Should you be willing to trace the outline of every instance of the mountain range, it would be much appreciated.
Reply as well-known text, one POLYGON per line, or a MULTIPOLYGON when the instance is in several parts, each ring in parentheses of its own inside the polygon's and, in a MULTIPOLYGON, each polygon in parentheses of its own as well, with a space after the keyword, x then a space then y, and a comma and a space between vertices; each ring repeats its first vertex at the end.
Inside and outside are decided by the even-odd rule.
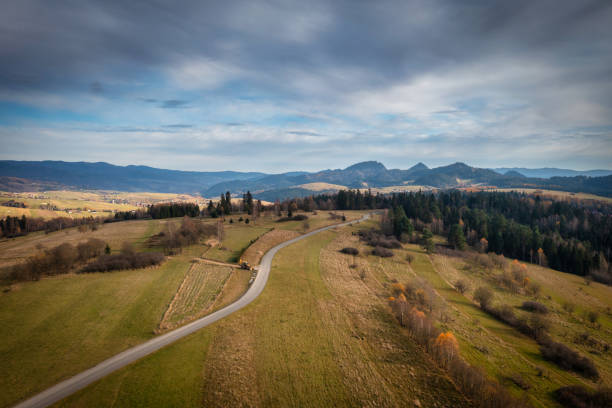
POLYGON ((200 192, 204 189, 219 183, 233 180, 246 180, 265 176, 265 174, 255 172, 249 173, 230 171, 208 172, 183 171, 159 169, 145 166, 118 166, 102 162, 26 161, 6 161, 0 161, 0 189, 7 191, 33 191, 28 189, 30 184, 37 190, 55 190, 62 188, 92 189, 126 191, 141 191, 175 193, 189 193, 200 192))
POLYGON ((581 171, 568 169, 550 168, 540 168, 532 169, 526 168, 515 167, 511 168, 495 168, 491 170, 501 174, 506 174, 509 172, 515 172, 527 177, 545 178, 558 177, 573 177, 577 176, 600 177, 612 175, 612 170, 605 170, 601 169, 581 171))
POLYGON ((499 187, 528 188, 541 188, 612 196, 612 171, 600 170, 578 173, 601 174, 603 176, 591 176, 583 174, 571 176, 534 177, 524 174, 533 171, 537 174, 567 174, 573 170, 555 169, 534 169, 512 168, 488 169, 473 167, 460 163, 433 168, 419 163, 407 169, 387 169, 381 162, 369 161, 358 163, 343 169, 331 169, 314 172, 292 172, 277 174, 227 171, 205 172, 168 170, 142 166, 117 166, 102 162, 24 161, 0 161, 0 191, 32 191, 66 189, 78 189, 183 193, 198 193, 207 198, 216 197, 227 191, 237 196, 250 190, 256 198, 268 200, 305 196, 318 192, 329 192, 344 188, 398 189, 419 186, 426 188, 450 188, 487 185, 499 187))

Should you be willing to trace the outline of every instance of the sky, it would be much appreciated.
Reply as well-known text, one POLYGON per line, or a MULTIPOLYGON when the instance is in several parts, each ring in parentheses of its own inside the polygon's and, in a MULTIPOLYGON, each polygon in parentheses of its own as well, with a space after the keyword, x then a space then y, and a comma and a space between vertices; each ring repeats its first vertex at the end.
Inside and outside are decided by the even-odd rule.
POLYGON ((3 2, 0 27, 0 159, 27 160, 103 161, 121 165, 136 164, 183 170, 231 170, 276 172, 341 168, 360 161, 377 159, 389 168, 408 168, 420 161, 434 167, 459 161, 480 167, 555 167, 579 169, 612 168, 612 1, 562 0, 540 1, 381 1, 173 1, 10 0, 3 2))

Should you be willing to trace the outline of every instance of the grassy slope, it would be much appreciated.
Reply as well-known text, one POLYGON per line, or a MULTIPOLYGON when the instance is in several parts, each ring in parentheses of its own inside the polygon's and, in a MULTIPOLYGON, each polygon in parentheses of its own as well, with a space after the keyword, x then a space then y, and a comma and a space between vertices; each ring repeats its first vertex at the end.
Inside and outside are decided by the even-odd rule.
MULTIPOLYGON (((301 246, 296 245, 279 253, 274 263, 271 278, 263 294, 244 310, 171 346, 113 374, 64 401, 59 406, 89 406, 109 395, 116 395, 114 406, 200 406, 202 399, 202 381, 205 406, 229 406, 254 393, 254 402, 266 405, 286 406, 291 405, 319 406, 346 405, 350 397, 343 387, 338 368, 331 362, 330 344, 319 321, 307 311, 316 300, 311 291, 304 292, 302 285, 298 286, 294 275, 289 273, 287 264, 293 265, 296 249, 302 253, 300 266, 304 266, 305 255, 301 246), (187 365, 180 372, 166 373, 165 364, 176 358, 187 365), (163 379, 177 375, 188 385, 179 387, 175 382, 163 379), (244 383, 244 371, 254 372, 256 381, 244 383), (194 359, 185 360, 185 350, 199 350, 194 359), (298 294, 291 307, 287 301, 294 294, 298 294), (164 402, 156 400, 155 394, 164 395, 164 402), (201 358, 208 354, 214 356, 204 362, 201 358), (238 358, 247 354, 254 358, 238 358), (204 379, 201 368, 205 366, 204 379), (232 344, 239 347, 227 347, 232 344), (245 352, 247 347, 251 353, 245 352)), ((310 271, 315 291, 323 290, 316 266, 318 250, 329 241, 329 237, 305 251, 316 259, 307 271, 300 268, 300 282, 309 281, 306 275, 310 271)))
MULTIPOLYGON (((102 274, 66 275, 14 285, 11 292, 0 294, 0 325, 5 329, 0 334, 0 371, 11 373, 0 378, 0 388, 9 390, 0 395, 0 406, 5 406, 45 388, 122 350, 150 338, 189 267, 191 258, 202 253, 201 247, 196 246, 167 262, 159 268, 102 274)), ((124 241, 134 242, 139 249, 146 250, 146 239, 161 230, 166 222, 180 222, 180 219, 119 222, 105 225, 96 232, 79 233, 75 229, 49 234, 33 234, 0 243, 0 248, 13 257, 32 255, 39 243, 48 248, 64 242, 76 243, 93 236, 108 241, 116 251, 124 241)), ((252 239, 267 231, 269 227, 242 223, 231 227, 231 238, 223 243, 229 254, 239 255, 252 239)), ((215 309, 236 299, 246 290, 249 274, 238 272, 235 277, 227 281, 215 309)), ((316 224, 331 223, 322 214, 316 224)), ((284 227, 300 227, 299 223, 284 223, 284 227)), ((267 223, 278 225, 272 218, 267 223)), ((358 217, 356 213, 348 217, 358 217)))
POLYGON ((160 231, 166 222, 180 222, 175 218, 174 220, 149 220, 120 222, 101 225, 97 231, 89 231, 82 233, 75 228, 68 229, 47 234, 40 232, 32 233, 25 236, 0 241, 0 267, 17 263, 43 249, 49 249, 64 243, 76 244, 91 238, 101 239, 109 244, 113 252, 118 252, 125 241, 134 242, 138 250, 146 250, 146 240, 152 235, 160 231))
MULTIPOLYGON (((538 301, 546 305, 550 311, 548 317, 551 322, 550 334, 557 340, 567 345, 592 359, 600 372, 604 384, 612 384, 612 356, 608 353, 592 353, 593 349, 573 342, 577 335, 586 332, 595 337, 608 343, 612 343, 612 332, 610 328, 610 315, 606 314, 605 308, 610 307, 612 290, 608 287, 594 283, 588 286, 584 284, 584 280, 577 276, 531 265, 528 268, 528 276, 542 285, 543 289, 538 301), (587 322, 581 313, 586 310, 597 310, 600 314, 601 327, 597 328, 587 322), (562 303, 570 301, 577 305, 577 310, 571 314, 563 310, 562 303)), ((563 370, 555 365, 543 360, 534 341, 515 332, 471 305, 467 311, 472 315, 480 313, 482 322, 488 321, 497 328, 501 338, 506 338, 513 347, 532 363, 532 367, 523 367, 521 374, 534 383, 534 390, 530 391, 544 401, 548 398, 551 391, 563 385, 578 383, 595 384, 577 375, 563 370), (543 367, 548 374, 546 379, 539 378, 532 368, 534 364, 543 367)), ((496 304, 508 304, 514 307, 517 315, 530 315, 518 309, 524 300, 533 300, 527 296, 509 293, 506 289, 500 287, 493 281, 491 272, 487 273, 474 268, 466 268, 464 262, 459 259, 436 256, 434 261, 438 277, 442 276, 448 283, 460 278, 469 282, 473 288, 483 285, 490 286, 494 290, 496 304)), ((444 282, 439 285, 446 286, 445 293, 447 299, 455 298, 462 299, 463 303, 470 304, 469 300, 455 292, 444 282)))
MULTIPOLYGON (((458 266, 459 260, 438 255, 431 257, 426 254, 416 245, 405 245, 404 249, 396 250, 393 258, 380 258, 369 255, 371 249, 354 239, 341 245, 360 248, 361 255, 350 260, 356 265, 355 275, 362 270, 366 271, 364 281, 372 291, 377 291, 377 285, 385 289, 378 289, 380 296, 391 294, 390 284, 395 280, 406 282, 414 278, 426 280, 439 295, 436 300, 438 315, 443 315, 445 322, 441 324, 443 329, 452 331, 459 340, 462 355, 470 362, 485 369, 489 375, 505 384, 519 396, 525 393, 507 378, 511 375, 518 374, 532 386, 528 393, 536 406, 556 406, 550 392, 563 385, 581 383, 594 386, 595 384, 571 372, 566 371, 542 358, 538 346, 534 341, 483 312, 471 300, 455 291, 449 284, 461 278, 470 280, 472 289, 484 283, 492 284, 491 277, 481 280, 475 279, 472 272, 467 272, 458 266), (410 265, 406 260, 408 253, 415 257, 410 265), (538 369, 542 369, 543 375, 538 375, 538 369)), ((580 277, 530 265, 529 277, 543 285, 543 294, 539 300, 551 309, 552 333, 553 337, 594 360, 602 376, 604 384, 610 384, 611 356, 610 352, 591 354, 591 348, 573 343, 576 334, 587 331, 596 338, 612 344, 612 334, 610 330, 610 315, 605 312, 612 301, 610 287, 593 283, 587 286, 580 277), (581 312, 588 309, 600 311, 601 330, 587 324, 581 312), (561 304, 569 299, 577 305, 577 311, 570 315, 563 310, 561 304)), ((509 294, 504 289, 492 285, 496 295, 496 303, 503 302, 517 307, 529 297, 509 294)), ((372 221, 362 227, 374 226, 372 221)), ((516 309, 517 314, 526 313, 516 309)))
MULTIPOLYGON (((159 267, 102 274, 65 275, 12 285, 12 291, 0 294, 0 364, 0 371, 7 374, 0 377, 0 389, 7 391, 0 393, 0 406, 6 406, 79 372, 127 348, 151 338, 162 316, 189 268, 191 259, 201 253, 201 246, 194 246, 167 261, 159 267)), ((28 235, 1 244, 11 247, 11 253, 30 254, 41 241, 47 248, 65 242, 76 242, 92 236, 107 240, 115 250, 125 241, 134 242, 137 248, 146 249, 146 239, 161 229, 166 222, 180 222, 180 219, 119 222, 105 225, 98 231, 82 234, 75 231, 28 235)), ((242 279, 236 282, 243 289, 242 279)))
POLYGON ((220 247, 211 248, 205 252, 204 257, 210 259, 225 262, 238 262, 241 254, 250 244, 255 239, 269 231, 269 228, 261 226, 238 224, 229 224, 226 222, 224 229, 225 236, 220 247))
MULTIPOLYGON (((328 212, 320 211, 315 215, 311 213, 305 213, 308 217, 307 226, 309 228, 304 228, 304 221, 298 221, 276 222, 277 217, 273 216, 261 217, 255 221, 245 224, 237 221, 240 215, 228 216, 224 224, 224 239, 220 247, 211 248, 203 256, 210 259, 226 262, 238 262, 241 255, 249 246, 253 242, 258 238, 273 229, 288 230, 302 233, 340 222, 342 220, 335 220, 330 218, 328 212), (230 218, 234 221, 231 225, 229 222, 230 218)), ((359 218, 366 212, 360 211, 346 211, 344 213, 348 221, 359 218)))
MULTIPOLYGON (((413 406, 416 398, 429 407, 435 402, 448 406, 460 406, 466 404, 435 366, 402 332, 385 309, 377 306, 364 314, 356 313, 337 299, 338 266, 334 261, 339 255, 335 249, 326 250, 339 233, 328 231, 281 250, 275 258, 267 288, 257 300, 239 312, 163 350, 113 374, 62 402, 59 406, 90 406, 99 402, 112 400, 114 406, 204 406, 208 407, 223 406, 373 406, 390 401, 392 406, 413 406), (192 358, 187 358, 186 353, 193 353, 192 358)), ((366 289, 364 302, 372 301, 379 305, 385 302, 366 289)), ((344 263, 340 268, 345 275, 349 269, 344 263)))
MULTIPOLYGON (((372 401, 384 401, 387 406, 409 404, 413 401, 404 397, 407 390, 427 405, 432 391, 447 381, 398 328, 384 305, 384 298, 389 295, 392 280, 406 281, 415 276, 426 279, 440 296, 438 306, 447 319, 441 326, 457 335, 464 358, 483 368, 493 377, 505 383, 519 395, 524 393, 506 380, 510 374, 519 374, 533 387, 527 392, 536 406, 555 406, 550 392, 562 385, 591 382, 542 359, 534 341, 483 312, 466 297, 453 290, 449 284, 460 277, 470 280, 472 289, 483 283, 493 285, 497 301, 517 305, 528 297, 512 295, 494 285, 486 273, 464 268, 462 259, 426 255, 418 246, 408 245, 389 260, 362 254, 355 258, 337 254, 336 250, 344 246, 357 246, 366 254, 367 249, 354 236, 327 232, 282 250, 275 259, 271 277, 264 293, 248 308, 95 384, 62 403, 68 406, 90 406, 100 401, 112 401, 119 406, 199 406, 204 398, 205 406, 251 405, 371 405, 372 401), (365 280, 358 279, 360 269, 366 270, 365 280), (415 257, 411 265, 405 260, 408 253, 415 257), (433 373, 432 378, 420 376, 425 372, 433 373), (544 376, 537 375, 537 367, 543 369, 544 376), (350 263, 356 263, 357 269, 347 268, 350 263)), ((543 285, 543 301, 552 311, 552 336, 595 360, 606 384, 610 384, 610 354, 592 355, 587 347, 571 343, 574 335, 586 330, 607 342, 612 343, 610 316, 603 313, 611 303, 610 288, 596 284, 586 286, 581 278, 530 265, 529 276, 543 285), (600 311, 601 331, 587 326, 581 312, 594 309, 600 311), (560 305, 569 298, 577 305, 577 311, 570 315, 560 305)), ((266 229, 274 220, 258 220, 256 225, 236 227, 236 239, 231 241, 235 251, 243 244, 240 229, 266 229)), ((0 297, 0 323, 6 317, 2 314, 4 297, 0 297)), ((26 321, 30 331, 40 326, 26 321)), ((450 387, 443 394, 452 397, 454 391, 450 387)), ((131 334, 137 323, 121 335, 131 334)), ((324 217, 311 223, 325 223, 324 217)), ((65 296, 53 300, 63 303, 65 296)), ((19 384, 1 387, 24 387, 19 384)), ((291 226, 299 229, 301 222, 291 226)))
MULTIPOLYGON (((452 331, 459 341, 462 354, 470 363, 482 367, 490 376, 507 385, 518 395, 525 393, 507 379, 510 375, 519 374, 531 387, 527 392, 535 406, 556 406, 550 392, 561 386, 579 383, 595 385, 578 375, 564 370, 542 358, 537 343, 484 312, 471 301, 467 292, 465 297, 453 289, 449 283, 461 278, 470 282, 471 290, 485 284, 492 287, 496 295, 495 303, 506 303, 517 307, 529 297, 514 295, 492 284, 491 277, 466 271, 460 267, 454 268, 460 261, 440 255, 430 257, 417 246, 408 244, 404 250, 396 250, 393 259, 375 259, 370 262, 373 272, 378 272, 379 279, 394 278, 402 282, 410 280, 411 275, 426 279, 439 296, 437 306, 446 319, 441 325, 443 329, 452 331), (415 257, 410 266, 405 259, 408 253, 415 257), (393 271, 410 270, 412 274, 393 273, 393 271), (539 375, 539 369, 543 370, 543 375, 539 375)), ((539 300, 552 310, 551 317, 552 323, 551 334, 559 340, 593 359, 602 375, 604 383, 610 384, 610 352, 599 355, 590 354, 588 348, 573 344, 574 336, 586 330, 609 343, 612 339, 607 328, 609 316, 599 317, 604 331, 590 330, 577 312, 570 316, 562 310, 561 303, 572 291, 577 294, 569 297, 581 307, 585 302, 601 311, 610 300, 610 289, 602 285, 592 285, 579 290, 575 285, 584 285, 579 277, 530 265, 529 270, 530 277, 541 282, 544 294, 539 300), (567 294, 561 296, 560 291, 567 294)), ((517 314, 524 313, 516 309, 517 314)))
POLYGON ((528 188, 504 188, 502 189, 497 189, 494 191, 507 192, 514 191, 529 194, 535 194, 539 195, 553 198, 556 200, 566 200, 570 201, 577 200, 585 200, 600 201, 608 203, 612 203, 612 198, 592 194, 584 193, 575 193, 563 191, 556 190, 552 190, 528 188))
POLYGON ((193 263, 189 270, 166 311, 159 328, 166 329, 173 328, 199 317, 209 313, 211 308, 231 275, 237 269, 230 267, 198 263, 193 263))
POLYGON ((5 374, 0 377, 0 406, 6 406, 94 365, 104 359, 152 337, 160 318, 187 270, 187 259, 177 257, 156 268, 103 274, 65 275, 24 284, 19 289, 0 296, 0 326, 4 328, 0 333, 0 370, 5 374))

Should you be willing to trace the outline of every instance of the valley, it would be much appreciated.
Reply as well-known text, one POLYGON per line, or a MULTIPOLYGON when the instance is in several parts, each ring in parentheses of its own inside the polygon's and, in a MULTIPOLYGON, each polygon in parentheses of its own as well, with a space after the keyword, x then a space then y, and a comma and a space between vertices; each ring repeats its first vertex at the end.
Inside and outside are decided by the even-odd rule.
MULTIPOLYGON (((57 406, 84 407, 100 401, 113 406, 200 406, 200 400, 205 406, 252 405, 373 406, 382 402, 387 406, 471 406, 470 399, 463 396, 446 373, 397 321, 387 303, 399 284, 424 289, 426 312, 439 321, 441 329, 455 334, 463 358, 509 389, 513 395, 535 406, 559 406, 551 394, 559 387, 571 384, 594 386, 612 381, 610 353, 598 347, 612 342, 609 287, 535 265, 526 267, 526 276, 541 286, 538 295, 514 294, 495 278, 514 263, 510 259, 499 269, 483 270, 476 253, 440 252, 429 254, 416 244, 404 244, 387 259, 369 254, 369 248, 356 233, 378 227, 380 216, 361 224, 325 232, 285 248, 275 257, 266 289, 254 303, 222 320, 112 374, 60 402, 57 406), (548 308, 551 335, 592 358, 601 375, 596 383, 543 359, 534 341, 480 309, 472 297, 477 286, 491 286, 497 303, 506 303, 520 312, 522 303, 533 298, 548 308), (598 312, 597 326, 586 322, 587 311, 598 312), (573 308, 568 312, 566 297, 559 297, 558 292, 571 293, 573 308), (357 248, 359 255, 345 255, 339 251, 347 246, 357 248), (598 343, 578 342, 586 331, 598 343), (454 286, 463 280, 468 290, 461 294, 454 286), (441 395, 431 391, 445 389, 441 395), (410 399, 403 396, 410 389, 410 399)), ((143 316, 137 299, 104 305, 92 295, 90 300, 80 299, 84 309, 107 307, 108 318, 98 314, 98 330, 82 315, 71 324, 87 328, 89 339, 126 336, 122 343, 92 343, 85 363, 101 357, 92 351, 104 346, 106 353, 149 338, 159 325, 185 318, 184 310, 218 310, 203 293, 212 289, 220 302, 231 303, 227 277, 242 270, 189 262, 202 251, 195 246, 162 266, 159 272, 143 271, 125 272, 95 277, 96 281, 112 279, 130 279, 130 287, 140 290, 134 283, 149 275, 144 285, 155 282, 155 276, 173 277, 164 288, 155 289, 161 301, 147 322, 130 321, 127 316, 143 316), (110 332, 100 331, 113 315, 129 312, 110 332), (218 283, 205 283, 215 275, 218 283), (166 310, 159 321, 164 299, 166 310), (199 270, 211 275, 198 275, 199 270)), ((61 287, 55 277, 19 287, 11 294, 26 298, 27 286, 53 285, 53 293, 61 287)), ((68 331, 54 342, 64 348, 80 336, 68 331)), ((258 252, 263 252, 281 239, 270 237, 258 252)), ((117 289, 105 282, 104 296, 117 289)), ((54 324, 65 325, 55 320, 62 312, 53 310, 54 324)), ((60 290, 55 299, 63 298, 67 293, 60 290)), ((145 291, 148 304, 155 298, 145 291)), ((256 228, 242 224, 237 230, 256 228)), ((36 360, 50 361, 40 353, 36 360)), ((230 239, 226 245, 242 245, 230 239)), ((77 281, 78 275, 63 278, 77 281)), ((50 325, 45 337, 54 332, 50 325)), ((3 324, 13 325, 5 316, 3 324)))

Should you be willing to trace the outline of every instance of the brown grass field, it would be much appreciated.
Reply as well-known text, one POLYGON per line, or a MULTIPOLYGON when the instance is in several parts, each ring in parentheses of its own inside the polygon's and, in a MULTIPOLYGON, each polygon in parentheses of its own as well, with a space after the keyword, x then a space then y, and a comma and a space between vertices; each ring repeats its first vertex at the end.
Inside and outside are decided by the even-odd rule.
POLYGON ((285 241, 287 241, 300 235, 300 234, 295 231, 274 229, 259 237, 253 244, 248 247, 241 257, 243 261, 247 261, 252 265, 258 265, 263 255, 271 248, 285 241))
POLYGON ((127 211, 141 209, 148 205, 161 202, 184 201, 198 203, 201 207, 205 202, 202 197, 184 194, 146 193, 135 193, 97 190, 93 191, 61 191, 31 192, 25 192, 17 193, 0 191, 0 203, 12 200, 25 203, 27 208, 20 208, 8 207, 0 205, 0 218, 7 216, 21 216, 49 218, 60 217, 78 218, 83 217, 108 217, 117 211, 127 211), (46 208, 56 208, 55 210, 46 208))
POLYGON ((534 265, 527 265, 527 277, 543 286, 537 301, 546 305, 550 311, 548 315, 551 325, 549 332, 553 339, 567 345, 593 361, 600 373, 601 380, 594 382, 543 359, 535 341, 482 311, 472 299, 473 291, 480 286, 489 286, 495 293, 494 304, 510 304, 518 316, 530 314, 519 309, 523 301, 535 299, 531 296, 511 293, 500 285, 494 277, 500 270, 486 271, 472 263, 469 258, 440 255, 428 255, 417 245, 404 245, 403 249, 394 250, 393 258, 380 258, 369 255, 370 248, 359 242, 356 237, 350 236, 340 245, 357 247, 362 254, 351 259, 356 274, 361 271, 365 272, 365 281, 374 280, 386 288, 387 297, 391 295, 391 285, 395 280, 404 283, 413 280, 425 282, 435 295, 433 300, 435 313, 441 328, 453 332, 458 339, 462 355, 468 362, 483 369, 493 378, 506 386, 519 397, 527 397, 534 406, 542 407, 559 406, 550 393, 559 387, 574 384, 582 384, 595 388, 599 385, 612 385, 612 353, 598 346, 604 344, 612 345, 612 288, 596 283, 586 283, 583 278, 534 265), (470 288, 463 296, 452 285, 460 279, 467 281, 470 288), (584 314, 588 311, 599 312, 598 324, 590 324, 584 314), (528 390, 521 389, 510 377, 518 377, 531 386, 528 390), (579 336, 586 333, 598 343, 585 343, 578 341, 579 336), (572 303, 576 309, 571 312, 565 310, 564 303, 572 303), (406 260, 408 253, 415 259, 410 263, 406 260))
MULTIPOLYGON (((186 322, 229 304, 239 298, 247 290, 250 271, 235 269, 227 276, 228 267, 200 264, 191 271, 192 261, 203 253, 203 244, 185 248, 182 253, 171 257, 159 267, 108 273, 70 274, 44 278, 37 282, 13 283, 0 294, 0 364, 0 371, 7 374, 0 377, 0 407, 9 406, 97 363, 127 348, 143 342, 156 334, 165 314, 169 323, 186 322), (173 309, 166 313, 173 302, 173 309)), ((133 242, 137 250, 155 250, 148 247, 148 238, 163 229, 166 222, 180 223, 181 219, 131 221, 105 224, 99 230, 80 233, 73 229, 46 234, 32 234, 0 242, 0 254, 9 254, 3 261, 5 265, 44 249, 66 242, 74 243, 94 237, 108 241, 115 252, 125 241, 133 242)), ((230 228, 227 219, 226 224, 233 236, 222 242, 228 253, 243 253, 245 242, 270 230, 265 224, 302 230, 302 224, 297 222, 275 223, 275 217, 249 224, 237 223, 230 228)), ((180 382, 190 374, 189 368, 204 350, 201 344, 192 349, 189 343, 184 355, 173 359, 170 365, 178 376, 172 379, 173 387, 184 396, 187 382, 180 382)), ((121 400, 121 393, 102 395, 97 402, 88 402, 82 406, 99 406, 112 397, 121 400)), ((338 222, 321 213, 312 219, 314 226, 338 222)), ((149 392, 159 396, 159 383, 149 392)), ((360 214, 347 212, 347 218, 358 218, 360 214)), ((132 407, 132 396, 121 403, 132 407)), ((166 398, 159 406, 169 406, 166 398)), ((174 406, 186 406, 182 402, 174 406)))
POLYGON ((93 231, 79 232, 77 228, 72 228, 47 234, 40 232, 31 233, 25 236, 7 239, 0 239, 0 268, 20 262, 39 251, 57 246, 63 243, 77 244, 91 238, 96 238, 107 242, 113 251, 118 251, 124 242, 133 242, 137 249, 146 250, 146 240, 151 236, 161 231, 167 222, 180 222, 180 220, 138 220, 104 224, 100 225, 99 230, 93 231))
POLYGON ((539 195, 552 198, 556 200, 567 201, 578 201, 582 200, 591 201, 600 201, 608 203, 612 203, 612 197, 606 197, 585 193, 575 193, 562 191, 527 188, 507 188, 503 189, 496 189, 492 191, 509 192, 513 191, 528 194, 539 195))
POLYGON ((462 407, 471 405, 455 388, 444 372, 417 346, 397 323, 386 306, 384 284, 372 275, 362 280, 351 266, 353 259, 336 251, 352 238, 348 228, 341 232, 328 231, 281 250, 275 258, 267 288, 255 302, 235 314, 113 374, 58 404, 65 407, 84 407, 94 404, 118 406, 157 406, 208 407, 251 406, 372 407, 385 406, 410 407, 417 406, 462 407))
MULTIPOLYGON (((599 346, 612 343, 612 288, 536 265, 527 265, 527 277, 543 286, 536 300, 549 308, 550 336, 593 360, 602 378, 596 383, 543 359, 536 342, 481 310, 472 299, 475 287, 488 286, 494 291, 494 304, 509 304, 518 316, 529 314, 518 307, 533 296, 510 292, 499 284, 500 269, 484 270, 468 254, 427 254, 417 245, 405 244, 390 258, 375 257, 353 232, 376 225, 376 219, 356 226, 327 231, 283 249, 275 256, 269 282, 261 296, 248 307, 107 377, 63 401, 56 406, 183 406, 187 407, 248 406, 470 406, 445 373, 394 319, 387 303, 394 282, 418 281, 430 290, 435 317, 441 329, 452 332, 458 340, 462 357, 508 388, 515 396, 528 399, 535 407, 559 406, 552 396, 554 390, 564 385, 583 384, 593 388, 612 384, 612 353, 599 346), (452 287, 461 278, 469 284, 469 290, 463 295, 452 287), (360 249, 357 256, 341 254, 338 250, 348 246, 360 249), (585 314, 591 310, 599 313, 597 324, 590 323, 585 314), (519 378, 530 387, 525 391, 511 378, 519 378), (596 342, 579 342, 585 332, 596 342), (574 310, 565 309, 565 303, 573 303, 574 310)), ((0 350, 0 370, 10 374, 0 379, 0 406, 8 406, 127 347, 151 338, 158 330, 185 323, 228 304, 240 297, 248 287, 249 271, 191 262, 202 254, 202 245, 195 245, 157 268, 104 274, 66 275, 15 285, 10 292, 0 294, 0 350)), ((225 255, 240 254, 256 265, 262 253, 278 242, 304 231, 302 222, 275 223, 275 217, 263 217, 250 224, 226 222, 225 255)), ((162 222, 181 222, 177 220, 137 221, 105 225, 101 230, 83 234, 107 234, 118 242, 129 239, 144 248, 146 238, 163 227, 162 222)), ((48 239, 47 244, 80 238, 77 232, 19 237, 24 255, 36 247, 37 239, 48 239)), ((317 227, 333 221, 321 211, 308 221, 317 227)), ((360 217, 361 213, 346 213, 348 219, 360 217)))
POLYGON ((212 307, 235 268, 208 264, 197 262, 192 264, 163 316, 159 325, 158 332, 167 331, 209 313, 212 307))

